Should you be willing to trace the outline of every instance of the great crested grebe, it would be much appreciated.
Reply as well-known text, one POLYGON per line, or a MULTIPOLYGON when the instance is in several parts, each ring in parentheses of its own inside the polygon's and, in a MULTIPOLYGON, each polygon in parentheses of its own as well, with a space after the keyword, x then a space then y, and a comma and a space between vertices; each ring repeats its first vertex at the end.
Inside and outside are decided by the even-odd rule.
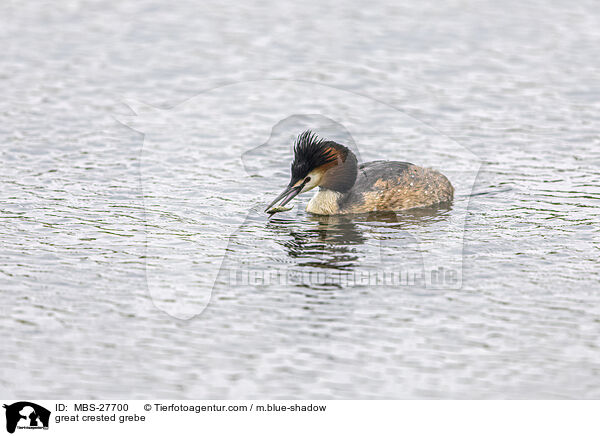
POLYGON ((454 189, 448 179, 436 170, 420 167, 407 162, 389 161, 376 161, 360 164, 352 151, 343 145, 319 138, 309 130, 299 135, 294 146, 294 159, 291 166, 291 180, 288 186, 269 206, 265 211, 272 213, 282 208, 297 195, 319 186, 319 190, 308 203, 306 210, 311 213, 321 215, 329 215, 363 213, 375 211, 395 211, 429 206, 452 201, 454 189), (279 202, 278 207, 272 207, 279 202))

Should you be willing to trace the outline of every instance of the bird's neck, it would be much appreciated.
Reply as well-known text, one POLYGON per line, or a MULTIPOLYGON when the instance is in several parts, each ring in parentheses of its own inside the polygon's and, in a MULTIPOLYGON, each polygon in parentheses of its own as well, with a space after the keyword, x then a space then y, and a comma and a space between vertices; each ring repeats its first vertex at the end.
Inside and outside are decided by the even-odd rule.
POLYGON ((306 209, 308 212, 321 215, 330 215, 338 213, 340 209, 340 205, 347 193, 345 193, 321 187, 315 194, 309 202, 306 209))

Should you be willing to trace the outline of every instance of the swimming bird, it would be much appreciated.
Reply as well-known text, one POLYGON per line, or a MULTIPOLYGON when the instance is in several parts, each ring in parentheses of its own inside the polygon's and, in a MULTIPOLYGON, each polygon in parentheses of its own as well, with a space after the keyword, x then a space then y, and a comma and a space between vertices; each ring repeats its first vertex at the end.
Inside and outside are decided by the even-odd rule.
POLYGON ((299 194, 319 186, 318 191, 309 202, 306 209, 310 213, 321 215, 331 215, 365 213, 375 211, 396 211, 431 206, 452 201, 454 189, 449 180, 441 173, 432 169, 420 167, 407 162, 389 161, 375 161, 359 164, 354 153, 344 145, 320 138, 309 129, 298 136, 294 145, 294 159, 291 165, 291 179, 287 187, 266 209, 266 213, 273 213, 277 211, 299 194), (279 202, 278 207, 272 207, 279 202))

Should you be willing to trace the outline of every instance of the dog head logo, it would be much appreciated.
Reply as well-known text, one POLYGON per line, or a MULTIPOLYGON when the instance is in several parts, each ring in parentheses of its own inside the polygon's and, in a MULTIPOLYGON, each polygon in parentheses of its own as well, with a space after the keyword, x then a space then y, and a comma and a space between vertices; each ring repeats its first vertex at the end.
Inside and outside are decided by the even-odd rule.
POLYGON ((15 429, 46 429, 48 428, 51 411, 34 403, 24 401, 2 406, 6 409, 6 428, 9 433, 14 433, 15 429))

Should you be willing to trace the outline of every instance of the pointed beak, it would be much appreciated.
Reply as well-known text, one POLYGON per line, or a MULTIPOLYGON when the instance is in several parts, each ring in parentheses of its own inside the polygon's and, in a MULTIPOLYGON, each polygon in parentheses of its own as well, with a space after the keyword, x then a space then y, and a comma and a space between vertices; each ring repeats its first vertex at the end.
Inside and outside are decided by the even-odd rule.
POLYGON ((277 206, 281 207, 285 205, 301 192, 303 188, 305 183, 303 183, 297 186, 288 186, 280 195, 276 197, 273 201, 264 211, 267 212, 277 203, 280 201, 282 202, 277 206))

